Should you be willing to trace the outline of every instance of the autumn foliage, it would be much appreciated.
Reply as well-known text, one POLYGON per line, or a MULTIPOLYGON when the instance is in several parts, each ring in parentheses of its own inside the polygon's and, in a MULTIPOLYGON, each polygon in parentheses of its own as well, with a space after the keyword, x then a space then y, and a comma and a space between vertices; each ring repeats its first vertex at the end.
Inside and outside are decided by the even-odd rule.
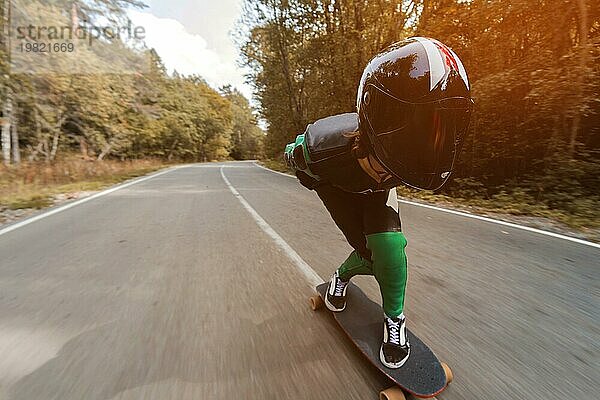
POLYGON ((240 43, 245 63, 251 70, 250 77, 262 106, 262 115, 268 122, 267 151, 273 157, 279 157, 285 144, 304 129, 307 123, 328 115, 354 110, 356 88, 364 66, 375 52, 394 42, 410 36, 426 36, 436 38, 450 46, 463 60, 469 75, 476 104, 474 116, 461 159, 456 180, 445 189, 445 194, 489 198, 514 194, 526 203, 537 203, 594 219, 599 215, 589 211, 600 207, 600 3, 587 0, 415 0, 395 1, 336 0, 314 1, 290 0, 246 0, 244 17, 240 24, 240 43))

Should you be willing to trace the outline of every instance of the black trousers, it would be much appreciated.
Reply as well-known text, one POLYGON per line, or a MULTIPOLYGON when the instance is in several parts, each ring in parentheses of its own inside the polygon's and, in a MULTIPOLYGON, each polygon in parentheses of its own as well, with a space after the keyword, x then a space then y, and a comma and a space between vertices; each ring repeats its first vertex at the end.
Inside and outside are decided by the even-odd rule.
POLYGON ((390 190, 367 193, 353 193, 344 191, 329 184, 321 184, 314 188, 336 224, 342 232, 350 245, 365 259, 371 260, 371 252, 367 247, 366 236, 375 233, 401 231, 401 223, 398 210, 396 193, 395 189, 390 190))

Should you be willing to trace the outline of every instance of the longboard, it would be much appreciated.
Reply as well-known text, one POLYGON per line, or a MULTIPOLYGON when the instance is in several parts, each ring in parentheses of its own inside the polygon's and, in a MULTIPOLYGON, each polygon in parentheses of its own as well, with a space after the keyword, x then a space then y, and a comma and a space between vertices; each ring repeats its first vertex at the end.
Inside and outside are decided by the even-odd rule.
MULTIPOLYGON (((396 385, 380 392, 380 400, 405 400, 403 391, 421 398, 428 398, 433 397, 442 392, 453 379, 451 370, 445 363, 441 363, 429 348, 407 328, 407 334, 411 347, 409 359, 400 369, 391 369, 386 367, 380 362, 379 355, 383 332, 383 311, 380 305, 368 298, 360 288, 351 282, 347 289, 347 304, 344 311, 332 313, 337 323, 367 359, 396 385)), ((324 301, 329 283, 323 283, 316 287, 317 295, 310 298, 311 308, 316 310, 325 306, 324 301)))

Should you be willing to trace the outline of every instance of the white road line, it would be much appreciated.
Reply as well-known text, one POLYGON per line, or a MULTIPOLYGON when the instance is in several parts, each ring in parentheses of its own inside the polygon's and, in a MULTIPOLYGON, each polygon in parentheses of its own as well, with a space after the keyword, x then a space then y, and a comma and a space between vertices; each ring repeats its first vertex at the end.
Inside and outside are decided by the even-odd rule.
POLYGON ((500 225, 523 230, 557 238, 593 247, 600 248, 600 244, 595 243, 580 239, 552 232, 542 230, 535 228, 520 225, 490 218, 453 210, 446 209, 425 204, 418 203, 406 200, 399 199, 400 202, 407 204, 426 208, 461 216, 475 219, 500 225))
POLYGON ((270 226, 256 211, 233 186, 224 174, 224 167, 221 167, 221 175, 224 181, 232 193, 240 202, 252 217, 261 229, 274 240, 274 241, 285 253, 289 257, 311 285, 316 286, 324 282, 322 278, 314 271, 310 265, 306 263, 296 251, 270 226))
POLYGON ((258 167, 270 172, 274 173, 290 178, 296 178, 296 176, 295 176, 270 169, 263 166, 256 162, 253 163, 253 164, 258 167))
MULTIPOLYGON (((573 237, 539 229, 508 222, 473 214, 452 210, 430 205, 405 200, 399 197, 399 202, 419 207, 422 207, 438 211, 452 214, 474 219, 510 227, 557 238, 597 248, 600 248, 600 244, 573 237)), ((265 167, 257 163, 253 163, 258 167, 273 173, 291 178, 296 178, 294 176, 275 171, 265 167)))
POLYGON ((8 226, 0 230, 0 236, 25 226, 45 218, 59 213, 74 207, 125 188, 168 173, 177 169, 183 168, 186 166, 178 166, 136 179, 132 181, 115 186, 111 188, 62 206, 51 209, 48 211, 34 216, 8 226))

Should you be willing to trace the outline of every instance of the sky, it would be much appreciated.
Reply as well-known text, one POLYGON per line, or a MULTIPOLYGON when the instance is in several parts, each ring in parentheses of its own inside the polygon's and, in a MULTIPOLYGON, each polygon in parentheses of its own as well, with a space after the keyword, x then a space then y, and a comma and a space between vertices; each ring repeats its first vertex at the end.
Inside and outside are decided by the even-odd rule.
POLYGON ((145 0, 149 7, 142 10, 132 10, 128 13, 134 24, 146 28, 146 44, 158 52, 169 72, 176 70, 180 73, 186 75, 196 74, 202 76, 215 89, 228 83, 239 89, 250 100, 252 91, 251 87, 244 83, 244 70, 236 65, 240 55, 230 35, 241 13, 241 0, 145 0))

